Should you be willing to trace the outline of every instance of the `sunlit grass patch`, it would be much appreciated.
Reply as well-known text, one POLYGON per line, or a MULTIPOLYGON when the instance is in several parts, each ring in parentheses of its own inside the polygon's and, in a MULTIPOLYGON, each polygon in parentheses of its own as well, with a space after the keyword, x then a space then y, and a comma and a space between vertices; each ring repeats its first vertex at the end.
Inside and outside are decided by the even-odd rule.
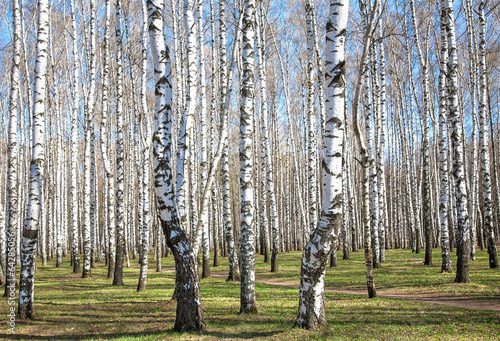
MULTIPOLYGON (((6 326, 0 333, 8 339, 45 340, 106 340, 216 340, 220 339, 275 340, 450 340, 494 340, 500 338, 500 313, 495 311, 475 310, 408 300, 382 298, 370 299, 360 295, 326 291, 325 296, 326 317, 329 323, 319 331, 311 332, 292 328, 297 314, 300 275, 301 252, 280 253, 280 272, 272 273, 260 254, 256 258, 256 296, 258 313, 251 315, 240 315, 240 282, 226 282, 225 278, 213 277, 201 280, 201 296, 207 330, 200 333, 177 334, 172 331, 175 320, 176 302, 171 300, 175 277, 172 257, 163 259, 163 272, 155 273, 155 263, 151 256, 146 292, 136 292, 139 270, 137 260, 131 260, 131 268, 124 268, 124 285, 117 288, 107 276, 107 267, 102 263, 96 264, 92 277, 84 279, 73 273, 67 257, 61 269, 55 268, 55 261, 50 261, 47 266, 38 265, 36 276, 35 301, 36 319, 32 321, 17 321, 16 335, 6 335, 6 326), (259 283, 263 280, 283 285, 259 283)), ((375 281, 379 289, 405 293, 416 293, 420 295, 444 294, 486 299, 493 304, 498 304, 498 270, 489 270, 485 252, 478 251, 477 260, 471 263, 472 284, 455 284, 453 274, 440 274, 439 251, 434 253, 434 266, 423 266, 423 254, 416 255, 407 250, 389 250, 381 269, 375 269, 375 281)), ((343 260, 339 251, 338 267, 327 269, 326 286, 336 288, 365 289, 363 252, 351 253, 351 259, 343 260)), ((227 259, 221 258, 220 266, 211 270, 218 273, 227 273, 228 266, 227 259)), ((7 304, 0 304, 0 314, 6 316, 7 304)))

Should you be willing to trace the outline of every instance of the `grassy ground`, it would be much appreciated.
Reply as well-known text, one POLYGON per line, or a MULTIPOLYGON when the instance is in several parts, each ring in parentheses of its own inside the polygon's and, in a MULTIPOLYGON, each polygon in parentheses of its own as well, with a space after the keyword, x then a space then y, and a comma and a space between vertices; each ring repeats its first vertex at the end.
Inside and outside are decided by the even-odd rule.
MULTIPOLYGON (((292 328, 297 312, 298 288, 256 283, 258 314, 251 316, 239 316, 239 283, 231 283, 215 277, 202 280, 201 293, 207 330, 203 333, 177 334, 172 331, 175 318, 175 302, 171 301, 174 283, 173 261, 172 257, 164 259, 162 274, 154 272, 154 263, 152 259, 153 271, 149 271, 147 292, 136 293, 139 270, 135 260, 131 260, 132 267, 124 269, 124 287, 113 287, 106 277, 107 271, 103 264, 97 264, 91 279, 82 279, 72 272, 67 258, 62 269, 56 269, 52 260, 47 266, 39 266, 36 276, 35 303, 36 319, 28 322, 17 321, 16 334, 7 334, 7 324, 0 331, 0 338, 18 340, 65 340, 70 339, 93 340, 109 339, 128 340, 198 340, 233 339, 298 340, 364 340, 368 339, 389 340, 495 340, 500 339, 500 311, 477 310, 405 300, 378 298, 370 300, 363 295, 326 292, 325 302, 328 325, 319 331, 311 332, 292 328)), ((488 269, 486 251, 479 251, 477 260, 471 263, 472 284, 457 285, 453 283, 454 274, 440 274, 439 249, 434 252, 434 266, 429 267, 422 264, 424 254, 416 255, 407 250, 390 250, 381 269, 375 271, 376 288, 398 292, 431 295, 455 295, 500 305, 500 271, 488 269)), ((339 252, 338 268, 328 268, 326 285, 334 288, 365 289, 363 252, 355 252, 349 260, 342 260, 339 252)), ((292 283, 299 283, 301 252, 280 254, 280 273, 269 273, 270 264, 264 264, 260 255, 256 261, 257 280, 262 279, 292 283)), ((221 265, 211 271, 226 272, 228 259, 221 258, 221 265)), ((0 314, 6 321, 7 308, 5 297, 0 305, 0 314)))

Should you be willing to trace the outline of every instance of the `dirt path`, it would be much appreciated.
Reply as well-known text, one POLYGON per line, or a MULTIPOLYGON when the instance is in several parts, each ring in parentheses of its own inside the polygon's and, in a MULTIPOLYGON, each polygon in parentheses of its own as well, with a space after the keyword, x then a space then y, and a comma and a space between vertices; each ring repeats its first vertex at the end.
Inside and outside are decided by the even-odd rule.
MULTIPOLYGON (((377 292, 378 297, 384 298, 401 299, 418 301, 427 303, 448 305, 470 309, 487 310, 500 311, 500 300, 497 302, 487 301, 483 302, 473 298, 468 297, 450 296, 439 296, 424 295, 420 296, 408 294, 403 294, 388 290, 382 290, 378 289, 377 292)), ((293 288, 299 288, 299 284, 282 281, 256 278, 256 281, 264 284, 282 286, 293 288)), ((367 292, 363 290, 336 288, 326 287, 324 291, 360 295, 367 295, 367 292)), ((216 272, 212 271, 211 276, 218 278, 227 278, 227 272, 216 272)))

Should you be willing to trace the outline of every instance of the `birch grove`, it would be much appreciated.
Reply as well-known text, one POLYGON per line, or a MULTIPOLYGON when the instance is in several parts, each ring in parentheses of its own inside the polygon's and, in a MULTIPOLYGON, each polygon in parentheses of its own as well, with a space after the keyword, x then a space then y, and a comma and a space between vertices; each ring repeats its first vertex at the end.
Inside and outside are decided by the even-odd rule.
POLYGON ((253 315, 259 308, 259 281, 270 273, 287 274, 289 253, 302 254, 296 327, 314 330, 326 324, 324 283, 335 282, 336 269, 327 269, 327 262, 339 269, 361 253, 368 298, 376 297, 377 274, 383 273, 388 249, 403 249, 431 271, 441 272, 458 283, 474 282, 476 274, 472 269, 488 257, 488 268, 499 268, 497 249, 500 231, 500 132, 499 1, 476 0, 427 2, 420 0, 386 2, 377 0, 341 1, 290 1, 285 4, 278 1, 233 0, 63 1, 40 0, 35 3, 14 0, 0 7, 3 20, 0 55, 5 67, 0 70, 0 179, 0 281, 7 297, 18 295, 17 315, 25 320, 35 316, 35 273, 54 266, 78 275, 78 280, 93 283, 92 274, 106 268, 108 285, 127 291, 131 271, 138 269, 132 283, 140 296, 151 289, 151 279, 175 277, 176 283, 172 289, 176 312, 176 332, 206 330, 201 289, 219 277, 238 282, 239 313, 253 315), (173 256, 176 268, 169 268, 167 257, 173 256))

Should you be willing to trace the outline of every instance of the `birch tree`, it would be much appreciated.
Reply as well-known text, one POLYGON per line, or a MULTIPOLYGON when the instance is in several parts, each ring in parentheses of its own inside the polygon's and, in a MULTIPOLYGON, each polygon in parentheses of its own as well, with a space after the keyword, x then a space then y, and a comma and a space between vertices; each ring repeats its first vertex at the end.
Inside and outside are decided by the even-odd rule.
POLYGON ((448 180, 448 158, 447 125, 447 97, 446 80, 448 57, 448 44, 446 30, 445 16, 443 14, 440 21, 441 33, 441 54, 440 52, 441 61, 439 79, 439 145, 440 167, 441 189, 439 208, 441 227, 441 251, 442 259, 441 272, 452 272, 449 244, 449 236, 448 213, 449 206, 448 199, 448 193, 449 189, 448 180))
POLYGON ((85 136, 84 159, 84 181, 83 206, 84 211, 83 234, 83 265, 82 278, 91 277, 91 189, 92 185, 91 172, 91 145, 94 108, 96 80, 95 51, 96 40, 95 33, 95 23, 96 17, 95 0, 90 0, 90 23, 89 27, 90 31, 89 54, 89 87, 86 101, 85 124, 85 136))
POLYGON ((313 28, 313 15, 314 7, 312 1, 308 0, 305 7, 307 22, 307 48, 308 52, 307 67, 307 132, 308 130, 307 139, 308 169, 309 191, 309 213, 310 217, 309 221, 311 234, 316 229, 318 222, 318 209, 317 178, 316 174, 317 162, 317 130, 315 110, 314 68, 313 66, 315 58, 313 28))
MULTIPOLYGON (((364 79, 366 79, 365 72, 369 72, 368 67, 368 63, 369 47, 371 43, 373 33, 375 29, 375 22, 378 4, 378 0, 375 1, 366 24, 363 41, 363 51, 359 63, 359 73, 356 82, 352 109, 353 125, 361 156, 362 177, 363 181, 362 200, 363 241, 364 243, 366 274, 368 296, 371 298, 376 297, 376 292, 373 275, 373 261, 371 245, 369 205, 369 155, 366 141, 360 127, 359 117, 359 108, 361 88, 364 79)), ((364 3, 360 2, 360 6, 364 6, 364 3)))
POLYGON ((146 94, 147 70, 147 46, 148 24, 146 3, 142 1, 142 16, 143 22, 141 54, 142 61, 141 80, 141 116, 142 124, 146 126, 146 133, 141 140, 143 148, 142 163, 142 189, 138 189, 142 192, 142 201, 140 204, 142 211, 141 242, 140 263, 141 266, 137 291, 145 291, 147 279, 149 246, 149 233, 151 226, 150 197, 149 187, 150 185, 150 160, 151 134, 146 94))
POLYGON ((254 169, 253 164, 254 158, 253 141, 252 137, 254 133, 254 73, 255 53, 254 49, 255 19, 255 0, 244 0, 242 47, 242 61, 243 65, 241 86, 240 127, 240 148, 239 152, 240 164, 241 221, 241 279, 240 313, 248 314, 257 313, 255 298, 255 249, 254 240, 255 236, 254 225, 255 208, 254 197, 254 169))
POLYGON ((487 133, 488 126, 487 111, 487 104, 486 85, 487 81, 486 62, 486 22, 485 13, 486 1, 480 1, 478 10, 479 14, 479 81, 480 85, 479 108, 479 121, 480 143, 481 166, 483 194, 483 225, 487 238, 489 261, 490 268, 499 268, 496 244, 495 243, 493 227, 493 219, 491 193, 490 160, 487 133))
POLYGON ((460 117, 458 95, 458 61, 455 31, 455 25, 453 5, 452 0, 441 0, 441 17, 443 18, 446 29, 449 52, 449 58, 447 78, 448 98, 448 114, 451 125, 451 139, 453 151, 453 161, 454 167, 453 172, 455 183, 455 192, 458 229, 457 248, 457 271, 455 282, 461 283, 470 282, 469 270, 470 248, 470 230, 468 224, 468 203, 463 156, 464 154, 462 139, 463 123, 460 117))
POLYGON ((48 0, 39 0, 37 7, 37 39, 36 48, 35 79, 33 89, 33 116, 31 124, 32 130, 32 140, 29 182, 29 196, 24 223, 24 227, 22 235, 21 262, 18 314, 20 319, 32 319, 34 315, 35 248, 37 240, 43 203, 43 170, 45 155, 44 156, 45 110, 46 80, 48 55, 49 4, 48 0))
MULTIPOLYGON (((259 59, 258 68, 261 101, 261 112, 262 118, 261 122, 262 126, 262 153, 265 158, 265 164, 267 172, 263 173, 263 181, 266 181, 267 193, 269 197, 271 222, 272 242, 273 244, 271 262, 271 272, 278 272, 278 251, 279 235, 278 237, 279 222, 276 195, 274 179, 274 166, 272 162, 272 155, 269 140, 268 111, 267 89, 265 69, 266 65, 265 63, 266 59, 264 45, 265 41, 265 37, 263 37, 263 24, 260 24, 258 19, 258 30, 257 47, 259 59)), ((262 15, 258 17, 261 19, 262 15)))
MULTIPOLYGON (((241 279, 240 274, 239 260, 237 254, 234 241, 233 226, 231 212, 231 199, 229 165, 229 156, 228 137, 227 133, 223 140, 222 156, 221 179, 223 190, 223 222, 225 230, 226 240, 228 252, 229 268, 228 281, 238 281, 241 279)), ((230 92, 231 82, 235 58, 238 48, 238 39, 235 40, 235 44, 233 48, 233 54, 229 71, 226 62, 226 34, 225 1, 219 1, 219 43, 220 49, 219 53, 220 67, 221 118, 222 129, 228 130, 229 121, 227 113, 226 103, 229 103, 228 99, 230 92)))
POLYGON ((301 267, 301 282, 298 314, 295 326, 312 330, 316 329, 326 323, 324 300, 324 281, 328 256, 341 227, 342 215, 342 158, 343 136, 345 117, 345 43, 348 12, 348 1, 339 1, 331 0, 327 24, 325 76, 327 93, 326 100, 327 109, 325 123, 325 134, 323 151, 324 159, 322 165, 322 203, 320 220, 317 227, 305 247, 301 267))
POLYGON ((81 273, 80 262, 80 258, 78 244, 78 220, 77 207, 78 203, 77 190, 78 183, 77 174, 78 140, 78 125, 77 127, 79 100, 79 70, 78 49, 77 36, 76 13, 75 2, 72 0, 70 2, 72 31, 73 39, 72 38, 73 68, 73 79, 72 90, 73 98, 71 116, 71 139, 70 182, 70 204, 71 218, 72 243, 71 247, 73 268, 74 273, 81 273))
MULTIPOLYGON (((423 52, 421 47, 419 33, 416 18, 414 1, 410 0, 411 16, 413 24, 414 39, 417 51, 419 63, 421 69, 422 75, 423 101, 423 106, 422 123, 423 127, 422 146, 423 180, 422 178, 424 212, 428 212, 428 214, 423 214, 424 221, 425 243, 425 257, 424 264, 428 265, 432 265, 432 237, 433 237, 431 221, 430 206, 431 202, 430 187, 429 151, 430 147, 429 128, 430 103, 429 94, 429 89, 428 58, 423 52)), ((416 243, 421 243, 418 239, 416 243)))
POLYGON ((104 169, 107 180, 105 188, 107 195, 107 212, 108 240, 108 278, 113 278, 115 267, 115 191, 115 179, 108 146, 108 117, 109 103, 108 95, 109 85, 109 65, 110 61, 109 54, 110 24, 111 9, 110 0, 105 0, 105 22, 103 42, 103 67, 102 76, 103 80, 102 87, 102 104, 100 129, 101 151, 104 169))
POLYGON ((19 95, 20 97, 20 72, 21 50, 21 13, 18 0, 13 0, 12 5, 13 39, 13 53, 11 73, 11 79, 9 111, 8 150, 7 161, 7 192, 6 235, 6 240, 3 241, 7 247, 5 261, 6 283, 4 296, 10 297, 15 296, 16 276, 17 246, 19 217, 18 202, 19 204, 18 178, 19 158, 18 133, 18 117, 20 110, 19 95))
POLYGON ((171 110, 172 100, 171 70, 169 52, 164 40, 163 2, 159 0, 148 0, 148 23, 151 49, 154 61, 155 89, 155 127, 153 137, 154 173, 157 204, 158 213, 167 242, 174 255, 176 266, 176 275, 177 301, 176 320, 174 328, 177 332, 206 329, 201 307, 199 279, 195 255, 188 238, 181 225, 179 213, 177 209, 171 166, 172 124, 172 114, 171 110))
POLYGON ((113 279, 113 285, 123 285, 123 264, 125 253, 125 231, 126 227, 125 220, 125 209, 126 205, 124 172, 125 170, 124 160, 125 156, 124 145, 124 124, 123 101, 123 39, 121 27, 122 23, 121 4, 121 0, 116 0, 116 21, 115 34, 117 41, 116 64, 117 62, 117 83, 116 115, 117 119, 116 142, 116 246, 115 269, 113 279))

